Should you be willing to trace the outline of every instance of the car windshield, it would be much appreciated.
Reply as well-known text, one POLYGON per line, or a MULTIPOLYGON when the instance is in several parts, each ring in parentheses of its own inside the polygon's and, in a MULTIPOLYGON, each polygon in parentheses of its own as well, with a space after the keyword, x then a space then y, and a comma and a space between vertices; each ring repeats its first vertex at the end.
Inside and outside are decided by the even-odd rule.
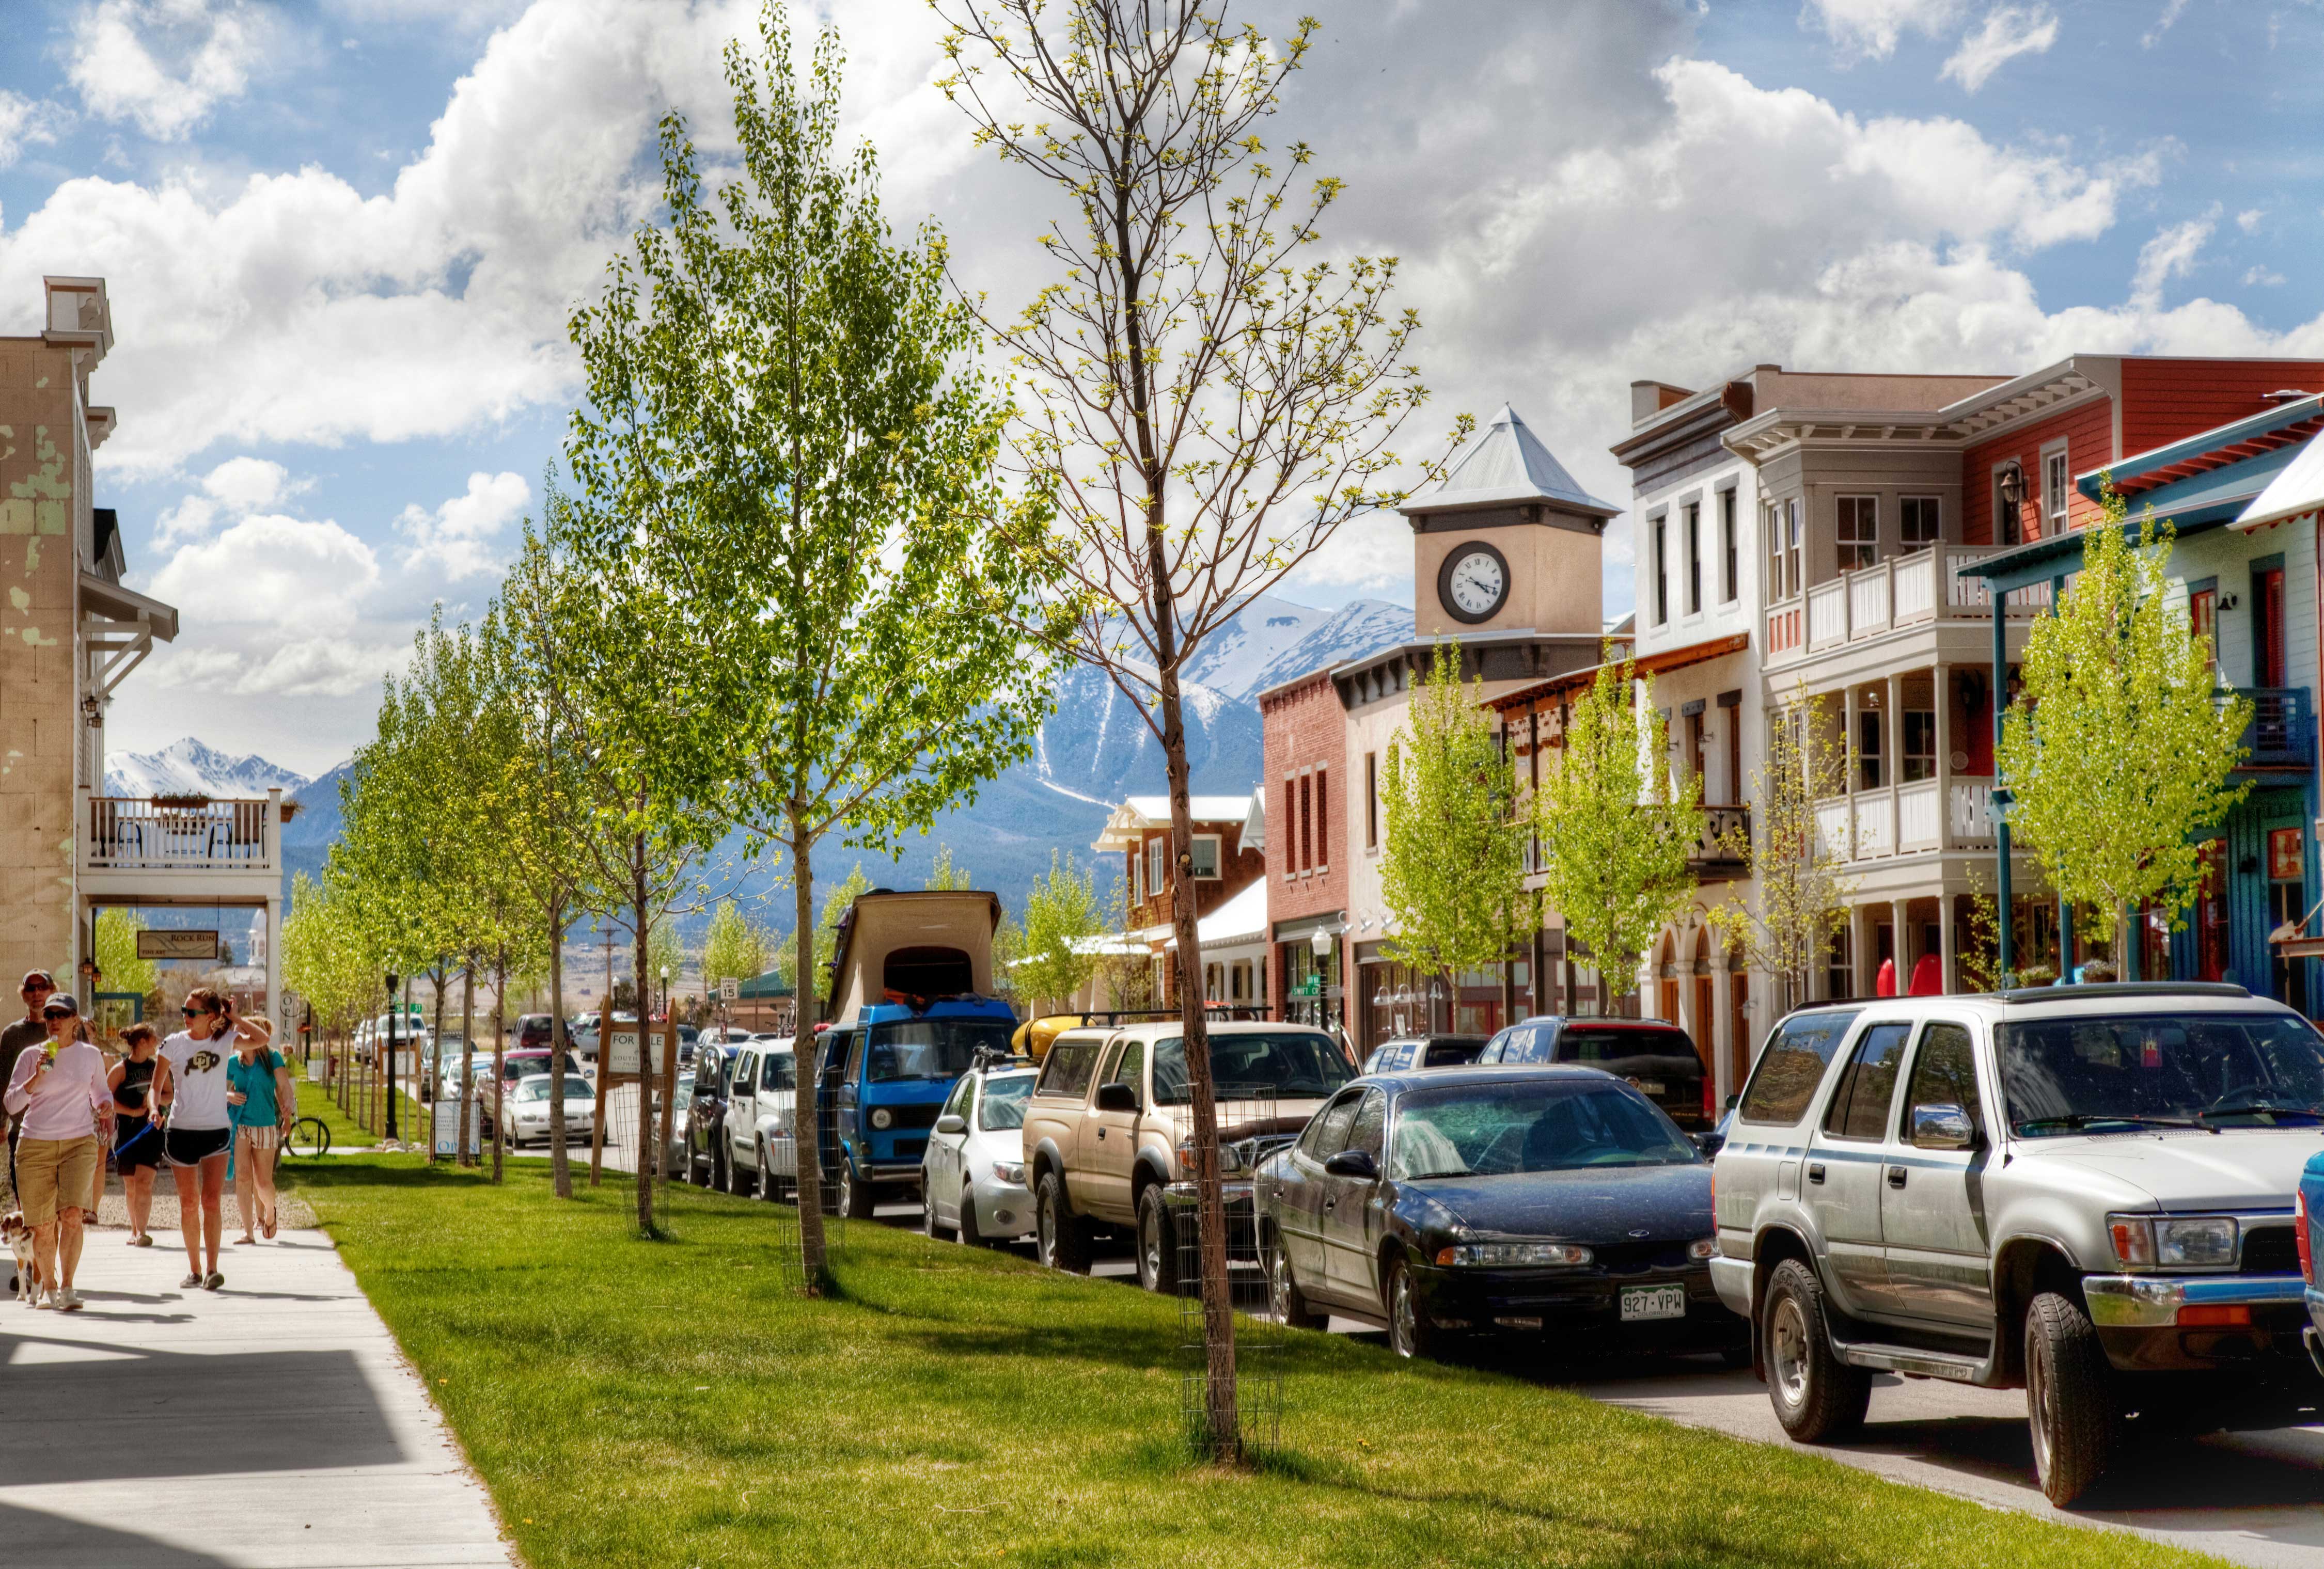
POLYGON ((866 1056, 866 1078, 871 1083, 955 1079, 972 1067, 981 1047, 1007 1051, 1013 1024, 1001 1020, 921 1018, 873 1024, 866 1056))
POLYGON ((1023 1073, 986 1079, 978 1110, 978 1126, 986 1131, 1018 1129, 1024 1125, 1028 1099, 1035 1078, 1034 1074, 1023 1073))
POLYGON ((1401 1181, 1459 1176, 1488 1176, 1595 1168, 1699 1164, 1701 1155, 1662 1112, 1632 1091, 1602 1083, 1501 1083, 1408 1094, 1399 1100, 1391 1147, 1390 1175, 1401 1181))
POLYGON ((766 1052, 761 1060, 758 1088, 767 1091, 796 1090, 796 1057, 791 1051, 766 1052))
MULTIPOLYGON (((517 1087, 516 1098, 519 1102, 548 1100, 553 1087, 553 1080, 546 1076, 524 1080, 517 1087)), ((566 1087, 566 1096, 568 1100, 591 1098, 591 1088, 576 1078, 568 1078, 566 1087)))
MULTIPOLYGON (((1350 1066, 1330 1037, 1311 1031, 1265 1033, 1220 1032, 1209 1037, 1216 1099, 1222 1101, 1325 1098, 1354 1077, 1350 1066)), ((1182 1037, 1168 1037, 1156 1043, 1152 1065, 1154 1099, 1157 1105, 1187 1105, 1191 1099, 1182 1037)))
POLYGON ((2283 1014, 2177 1013, 2058 1019, 1997 1025, 1996 1046, 2009 1122, 2020 1136, 2053 1136, 2098 1128, 2150 1125, 2324 1122, 2324 1040, 2307 1021, 2283 1014))

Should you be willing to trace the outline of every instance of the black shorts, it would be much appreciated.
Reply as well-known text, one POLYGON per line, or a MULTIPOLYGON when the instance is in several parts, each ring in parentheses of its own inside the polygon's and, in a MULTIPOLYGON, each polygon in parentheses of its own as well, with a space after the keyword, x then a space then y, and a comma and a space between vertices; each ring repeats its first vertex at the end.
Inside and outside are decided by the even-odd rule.
POLYGON ((134 1170, 160 1168, 163 1161, 163 1132, 149 1118, 116 1119, 114 1152, 115 1170, 125 1175, 134 1170))
POLYGON ((207 1158, 226 1156, 228 1152, 232 1129, 221 1127, 214 1129, 169 1129, 164 1133, 166 1162, 172 1167, 197 1167, 207 1158))

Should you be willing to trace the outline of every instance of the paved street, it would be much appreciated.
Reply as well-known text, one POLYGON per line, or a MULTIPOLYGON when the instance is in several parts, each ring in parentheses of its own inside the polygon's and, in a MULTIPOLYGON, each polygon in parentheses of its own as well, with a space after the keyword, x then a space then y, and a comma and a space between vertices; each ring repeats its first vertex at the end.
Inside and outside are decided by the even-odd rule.
POLYGON ((286 1230, 277 1243, 229 1250, 220 1263, 228 1285, 217 1295, 177 1289, 184 1258, 174 1246, 131 1251, 113 1229, 92 1233, 79 1282, 89 1306, 69 1316, 0 1299, 0 1562, 49 1569, 236 1565, 257 1569, 392 1569, 511 1564, 488 1500, 386 1330, 323 1233, 286 1230))

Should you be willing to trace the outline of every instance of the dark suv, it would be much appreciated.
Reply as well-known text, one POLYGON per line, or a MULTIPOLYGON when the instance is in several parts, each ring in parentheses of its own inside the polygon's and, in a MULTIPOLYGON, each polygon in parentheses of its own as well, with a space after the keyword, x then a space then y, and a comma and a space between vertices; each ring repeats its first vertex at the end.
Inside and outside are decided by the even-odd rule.
POLYGON ((1366 1075, 1403 1071, 1417 1069, 1465 1065, 1475 1061, 1487 1042, 1487 1037, 1465 1034, 1431 1033, 1396 1037, 1381 1044, 1367 1059, 1360 1071, 1366 1075))
POLYGON ((514 1046, 518 1049, 546 1049, 550 1045, 553 1022, 550 1015, 544 1014, 529 1014, 521 1016, 516 1023, 514 1046))
POLYGON ((1495 1033, 1477 1060, 1478 1065, 1572 1063, 1598 1068, 1628 1082, 1652 1100, 1680 1127, 1692 1131, 1710 1129, 1717 1117, 1711 1102, 1711 1082, 1693 1042, 1683 1030, 1664 1020, 1609 1017, 1536 1016, 1495 1033))

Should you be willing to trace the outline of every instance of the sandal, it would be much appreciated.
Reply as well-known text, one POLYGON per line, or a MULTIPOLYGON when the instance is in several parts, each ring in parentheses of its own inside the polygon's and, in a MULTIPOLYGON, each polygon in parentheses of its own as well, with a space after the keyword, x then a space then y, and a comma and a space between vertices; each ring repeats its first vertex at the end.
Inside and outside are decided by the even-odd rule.
POLYGON ((262 1223, 261 1230, 265 1239, 272 1240, 275 1238, 279 1225, 279 1215, 270 1216, 262 1223))
POLYGON ((198 1289, 203 1286, 203 1277, 198 1273, 190 1273, 180 1281, 180 1289, 198 1289))

